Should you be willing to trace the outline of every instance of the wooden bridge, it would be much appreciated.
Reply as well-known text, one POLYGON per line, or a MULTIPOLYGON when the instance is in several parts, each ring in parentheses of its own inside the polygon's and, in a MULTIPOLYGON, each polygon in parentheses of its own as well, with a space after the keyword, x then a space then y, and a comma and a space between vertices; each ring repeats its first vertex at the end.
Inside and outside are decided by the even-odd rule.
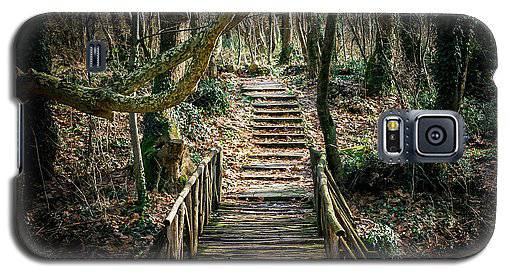
POLYGON ((312 173, 306 168, 308 151, 301 110, 297 97, 281 84, 272 82, 259 82, 243 86, 244 96, 251 99, 253 110, 251 128, 254 148, 248 158, 250 162, 243 165, 242 192, 221 197, 222 181, 222 153, 220 149, 213 149, 208 157, 204 159, 182 190, 165 222, 162 241, 157 245, 157 252, 161 258, 181 259, 186 258, 207 259, 260 260, 316 260, 328 258, 366 258, 368 251, 358 236, 353 223, 354 219, 339 189, 328 172, 324 157, 310 148, 312 173))

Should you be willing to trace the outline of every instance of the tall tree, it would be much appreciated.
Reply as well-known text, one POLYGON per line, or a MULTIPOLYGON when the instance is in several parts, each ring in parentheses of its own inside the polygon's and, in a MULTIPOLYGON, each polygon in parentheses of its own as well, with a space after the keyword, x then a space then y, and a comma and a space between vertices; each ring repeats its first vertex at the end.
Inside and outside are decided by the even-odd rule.
POLYGON ((496 44, 493 35, 487 26, 478 21, 473 20, 473 34, 471 42, 471 54, 469 64, 466 87, 465 90, 465 96, 473 97, 482 100, 495 102, 496 98, 496 86, 493 80, 493 76, 497 67, 497 55, 496 44))
MULTIPOLYGON (((137 113, 129 113, 129 120, 131 143, 133 154, 133 164, 135 179, 137 194, 137 203, 143 212, 148 200, 145 177, 144 167, 142 159, 142 154, 139 137, 137 113)), ((131 13, 131 35, 130 44, 131 48, 130 61, 130 67, 134 70, 138 52, 138 43, 140 35, 140 13, 131 13)))
POLYGON ((419 18, 414 15, 400 15, 399 35, 404 56, 407 61, 418 68, 420 68, 421 60, 421 44, 419 40, 418 27, 419 29, 418 22, 419 18))
POLYGON ((297 32, 301 49, 302 55, 304 59, 304 62, 307 63, 308 56, 306 42, 306 38, 304 30, 304 24, 303 20, 305 15, 301 13, 302 14, 298 14, 295 16, 296 20, 295 28, 297 32))
POLYGON ((330 75, 330 65, 333 52, 335 48, 335 43, 337 19, 337 14, 328 14, 326 18, 326 26, 322 52, 321 55, 321 65, 318 80, 317 100, 316 104, 320 125, 324 139, 327 161, 328 166, 334 177, 337 183, 343 178, 342 163, 337 146, 336 133, 336 127, 331 115, 328 103, 328 90, 330 75))
MULTIPOLYGON (((147 113, 144 118, 144 133, 142 143, 142 149, 144 165, 147 169, 146 178, 150 189, 158 188, 161 191, 169 191, 169 188, 176 183, 178 175, 172 175, 166 167, 168 163, 162 163, 158 158, 159 147, 161 142, 170 142, 177 141, 180 145, 181 141, 180 132, 176 122, 169 114, 169 110, 161 110, 163 111, 147 113)), ((159 49, 161 53, 169 50, 184 42, 185 38, 181 30, 185 28, 189 25, 189 19, 186 13, 178 13, 174 14, 160 14, 160 25, 161 31, 159 49)), ((155 77, 152 88, 152 94, 160 94, 169 89, 184 76, 185 68, 185 61, 165 73, 155 77)))
POLYGON ((394 23, 393 16, 388 14, 381 15, 377 15, 376 20, 376 31, 374 51, 369 58, 366 67, 365 77, 367 93, 370 95, 376 95, 387 89, 391 86, 390 64, 392 57, 391 44, 394 34, 394 23))
POLYGON ((472 19, 460 16, 439 15, 435 18, 436 30, 437 34, 436 39, 436 58, 435 68, 433 71, 437 93, 436 108, 457 111, 460 109, 465 91, 468 70, 470 57, 470 46, 472 38, 472 19))
POLYGON ((218 67, 217 63, 220 56, 221 56, 222 46, 222 37, 219 37, 218 40, 217 44, 210 58, 207 74, 210 77, 217 77, 218 75, 218 67))
MULTIPOLYGON (((25 177, 24 182, 27 186, 22 190, 30 192, 34 189, 45 189, 45 185, 44 181, 49 180, 53 176, 56 147, 58 140, 58 135, 55 123, 52 117, 51 102, 46 98, 33 94, 29 94, 25 97, 21 97, 22 103, 22 131, 23 138, 21 139, 23 143, 21 148, 23 156, 21 166, 25 177)), ((20 31, 15 43, 16 66, 18 70, 24 71, 35 70, 46 74, 50 74, 52 65, 50 52, 48 47, 47 22, 46 16, 42 15, 32 19, 23 26, 26 28, 30 28, 25 31, 20 31)), ((30 198, 28 193, 24 198, 30 198)))
POLYGON ((285 13, 281 15, 281 50, 279 60, 279 64, 283 65, 287 65, 289 63, 292 50, 291 40, 292 38, 291 15, 290 13, 285 13))
POLYGON ((273 26, 274 24, 274 16, 271 12, 269 15, 268 13, 269 21, 269 30, 268 39, 267 58, 267 62, 270 66, 272 60, 271 59, 274 47, 274 38, 273 40, 274 34, 273 26))
POLYGON ((308 14, 307 17, 308 22, 307 39, 307 54, 308 52, 307 64, 308 74, 311 79, 315 79, 318 74, 319 66, 320 65, 319 44, 321 34, 319 25, 318 14, 308 14))

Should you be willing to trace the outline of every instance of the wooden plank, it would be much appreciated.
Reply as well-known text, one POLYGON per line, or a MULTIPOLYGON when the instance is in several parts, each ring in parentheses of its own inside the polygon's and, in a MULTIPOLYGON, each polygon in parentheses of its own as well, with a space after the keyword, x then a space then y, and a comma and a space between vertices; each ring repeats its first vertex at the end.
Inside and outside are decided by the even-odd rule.
POLYGON ((286 133, 265 133, 259 134, 255 133, 254 135, 253 133, 253 137, 259 138, 263 138, 282 139, 286 139, 291 138, 302 139, 306 137, 306 135, 304 134, 286 133))
POLYGON ((261 84, 249 85, 245 85, 241 87, 241 90, 246 91, 264 91, 268 90, 275 91, 285 91, 286 89, 286 87, 281 84, 275 83, 271 83, 273 84, 261 84))
POLYGON ((269 255, 258 253, 252 253, 224 252, 219 255, 216 253, 210 253, 197 256, 197 260, 214 261, 247 261, 251 260, 260 261, 286 261, 290 262, 303 261, 323 261, 324 257, 317 253, 312 254, 306 253, 283 253, 285 252, 277 253, 273 253, 269 255))
POLYGON ((204 241, 223 241, 240 242, 244 242, 247 240, 254 242, 266 240, 273 240, 277 241, 285 238, 289 238, 297 240, 310 240, 314 242, 319 241, 323 244, 323 238, 317 235, 317 231, 308 229, 306 230, 280 231, 269 231, 263 234, 259 234, 259 232, 248 231, 244 230, 218 231, 206 231, 205 230, 206 234, 200 238, 200 243, 204 241))
POLYGON ((246 93, 243 95, 253 99, 261 99, 282 101, 289 100, 293 100, 297 99, 296 95, 292 94, 284 94, 264 93, 258 93, 250 94, 246 93))
POLYGON ((314 209, 308 208, 298 208, 284 209, 272 208, 262 207, 258 208, 244 207, 221 207, 221 208, 217 210, 217 213, 227 212, 231 212, 245 214, 295 214, 312 213, 314 209))
MULTIPOLYGON (((238 221, 228 220, 221 220, 216 222, 213 224, 219 228, 226 228, 230 229, 234 227, 240 229, 242 228, 247 229, 248 227, 252 229, 255 228, 260 228, 262 229, 268 227, 278 228, 278 226, 281 227, 280 221, 244 221, 242 227, 238 221)), ((307 220, 303 220, 299 221, 293 221, 289 222, 283 226, 287 227, 290 226, 301 227, 308 226, 312 223, 307 220)))
POLYGON ((246 180, 256 180, 275 181, 288 181, 299 180, 302 178, 298 176, 289 176, 269 175, 257 175, 249 174, 245 174, 241 176, 243 177, 242 178, 246 180))
POLYGON ((284 190, 280 191, 276 190, 250 190, 249 192, 241 193, 236 196, 240 199, 253 199, 258 198, 266 200, 277 200, 281 201, 286 200, 303 199, 309 196, 307 192, 303 192, 288 190, 284 190))
POLYGON ((226 247, 231 246, 240 246, 249 245, 253 246, 258 245, 283 245, 288 244, 299 245, 323 245, 323 240, 320 238, 300 238, 296 237, 290 238, 281 237, 277 238, 257 238, 235 239, 225 239, 221 237, 216 238, 212 238, 202 239, 200 242, 201 245, 220 246, 226 247))
POLYGON ((241 167, 245 170, 285 170, 294 167, 294 165, 283 163, 253 163, 245 165, 241 167))
POLYGON ((238 251, 235 253, 242 253, 244 250, 251 253, 256 252, 260 252, 268 254, 266 255, 275 254, 278 252, 285 252, 310 253, 323 253, 323 244, 319 243, 306 242, 291 243, 285 242, 280 244, 270 243, 264 243, 253 245, 246 244, 226 243, 220 243, 216 246, 209 243, 203 243, 203 251, 210 252, 215 251, 218 253, 238 251))
POLYGON ((255 110, 253 113, 253 114, 258 116, 265 115, 271 116, 280 115, 302 115, 302 112, 299 110, 255 110))
POLYGON ((297 141, 285 142, 279 141, 281 142, 255 142, 254 144, 258 146, 264 147, 279 148, 305 148, 306 146, 306 142, 302 141, 297 141))
MULTIPOLYGON (((283 231, 289 233, 314 232, 318 231, 315 225, 315 220, 311 215, 313 214, 304 214, 308 217, 303 217, 299 220, 287 220, 287 223, 282 224, 277 220, 272 221, 251 219, 251 221, 245 220, 241 223, 236 222, 233 220, 220 218, 212 220, 214 221, 206 227, 206 232, 235 233, 237 230, 246 233, 254 233, 262 235, 272 233, 276 234, 283 231), (257 228, 263 229, 259 232, 257 228)), ((278 214, 271 214, 275 216, 278 214)), ((206 237, 205 235, 200 238, 206 237)))
POLYGON ((287 89, 286 87, 277 85, 267 85, 265 86, 248 86, 242 87, 242 91, 282 91, 286 91, 287 89))
POLYGON ((302 126, 290 125, 254 125, 251 127, 255 130, 304 130, 304 127, 302 126))
POLYGON ((273 234, 275 238, 282 234, 286 234, 289 236, 295 236, 299 233, 299 236, 310 235, 318 237, 316 234, 317 230, 313 220, 309 220, 301 223, 295 223, 281 224, 277 225, 275 221, 271 224, 265 223, 260 223, 232 224, 228 225, 219 221, 214 221, 214 223, 209 226, 207 226, 205 231, 209 235, 204 235, 199 239, 210 237, 210 234, 225 234, 225 236, 229 235, 238 237, 267 236, 273 234), (242 235, 237 234, 242 232, 242 235))
POLYGON ((282 102, 278 103, 254 103, 251 105, 255 108, 287 108, 292 109, 299 108, 299 104, 297 103, 285 103, 282 102))
POLYGON ((266 153, 264 154, 253 154, 248 156, 248 158, 269 158, 288 159, 299 159, 304 157, 306 155, 302 153, 266 153))
POLYGON ((292 117, 254 117, 253 120, 255 122, 275 123, 282 123, 280 122, 287 123, 302 123, 303 121, 303 119, 302 118, 292 117))

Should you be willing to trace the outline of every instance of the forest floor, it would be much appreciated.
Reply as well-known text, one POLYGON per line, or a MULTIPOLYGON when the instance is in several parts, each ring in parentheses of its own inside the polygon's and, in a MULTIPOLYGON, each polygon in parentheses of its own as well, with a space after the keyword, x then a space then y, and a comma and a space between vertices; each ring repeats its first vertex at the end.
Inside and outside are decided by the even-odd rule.
MULTIPOLYGON (((336 79, 331 86, 329 102, 333 118, 336 124, 338 148, 343 154, 343 161, 358 170, 347 178, 352 181, 345 183, 345 194, 355 216, 359 217, 358 226, 361 234, 368 242, 375 243, 387 252, 385 257, 444 257, 470 254, 476 251, 488 241, 495 224, 496 180, 496 154, 493 149, 494 144, 474 138, 469 142, 464 158, 469 166, 454 166, 454 175, 448 175, 450 182, 461 181, 460 185, 434 186, 436 182, 417 180, 415 176, 398 175, 398 169, 392 169, 386 165, 373 165, 366 156, 374 156, 374 162, 378 162, 376 155, 376 126, 379 114, 386 110, 397 108, 399 104, 396 96, 366 97, 362 84, 356 79, 336 79), (369 164, 359 164, 358 153, 362 155, 361 162, 369 164)), ((313 144, 322 149, 323 141, 316 112, 316 83, 303 79, 302 75, 286 76, 284 81, 298 94, 308 124, 306 128, 313 144)), ((415 165, 412 169, 422 169, 422 165, 415 165)))
MULTIPOLYGON (((130 149, 127 115, 116 115, 113 123, 84 115, 64 106, 58 106, 55 110, 60 137, 65 140, 57 157, 57 177, 45 183, 45 192, 40 193, 26 217, 26 221, 37 239, 43 242, 47 256, 108 258, 145 257, 152 243, 172 205, 175 195, 150 192, 151 204, 143 215, 139 215, 135 205, 135 185, 132 179, 130 149), (88 140, 90 125, 92 125, 92 144, 88 140)), ((448 255, 455 248, 472 245, 483 234, 489 234, 494 226, 494 204, 496 195, 496 158, 487 158, 481 151, 477 150, 468 150, 467 154, 474 164, 472 173, 479 184, 457 191, 458 187, 429 189, 416 186, 390 184, 392 175, 379 175, 376 171, 365 174, 359 173, 345 194, 354 214, 359 217, 361 235, 389 251, 390 257, 425 257, 439 254, 448 255), (482 166, 475 163, 489 163, 482 166)), ((255 79, 244 79, 232 74, 222 74, 223 80, 232 83, 235 88, 230 90, 230 108, 222 115, 214 116, 204 115, 203 123, 207 130, 207 139, 188 141, 195 152, 202 154, 214 146, 222 146, 225 155, 224 190, 228 195, 240 192, 246 187, 239 184, 243 166, 252 146, 250 127, 251 105, 240 93, 239 85, 255 79)), ((374 151, 376 139, 376 123, 379 113, 396 105, 397 98, 389 96, 368 98, 364 96, 362 86, 354 80, 338 81, 330 101, 333 116, 337 127, 339 149, 345 151, 358 148, 374 151)), ((324 148, 315 108, 316 94, 314 83, 298 75, 278 78, 296 94, 302 106, 308 143, 319 149, 324 148)), ((270 81, 275 78, 261 77, 256 80, 270 81)))
MULTIPOLYGON (((55 171, 56 177, 45 182, 44 191, 39 192, 25 218, 35 239, 40 242, 43 253, 50 257, 68 257, 115 258, 146 257, 153 242, 173 204, 176 193, 149 192, 150 204, 141 216, 136 206, 136 192, 133 178, 127 115, 116 114, 113 123, 83 114, 63 105, 56 105, 53 109, 60 140, 55 171)), ((246 162, 252 146, 251 125, 252 108, 249 101, 240 93, 240 84, 246 81, 232 74, 222 74, 222 80, 233 85, 229 96, 230 106, 224 114, 201 114, 201 137, 184 137, 192 152, 192 157, 199 159, 215 146, 222 146, 224 154, 224 192, 233 195, 246 189, 245 185, 238 184, 241 180, 242 164, 246 162)), ((143 119, 139 119, 140 127, 143 119)))

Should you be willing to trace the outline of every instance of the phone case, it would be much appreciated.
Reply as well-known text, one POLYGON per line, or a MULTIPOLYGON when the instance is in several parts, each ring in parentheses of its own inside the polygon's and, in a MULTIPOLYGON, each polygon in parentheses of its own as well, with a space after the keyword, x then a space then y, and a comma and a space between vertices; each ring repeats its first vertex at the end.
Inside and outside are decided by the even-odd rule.
POLYGON ((15 226, 20 244, 31 256, 55 259, 117 258, 227 260, 425 259, 464 258, 484 249, 494 230, 496 208, 497 118, 496 87, 492 78, 497 66, 496 44, 490 31, 481 21, 465 15, 423 14, 210 13, 184 13, 136 12, 128 13, 48 13, 29 19, 19 30, 14 40, 16 96, 20 103, 19 174, 15 180, 15 226), (463 157, 454 163, 385 163, 377 157, 377 118, 385 110, 448 110, 460 112, 465 124, 465 145, 463 157))

